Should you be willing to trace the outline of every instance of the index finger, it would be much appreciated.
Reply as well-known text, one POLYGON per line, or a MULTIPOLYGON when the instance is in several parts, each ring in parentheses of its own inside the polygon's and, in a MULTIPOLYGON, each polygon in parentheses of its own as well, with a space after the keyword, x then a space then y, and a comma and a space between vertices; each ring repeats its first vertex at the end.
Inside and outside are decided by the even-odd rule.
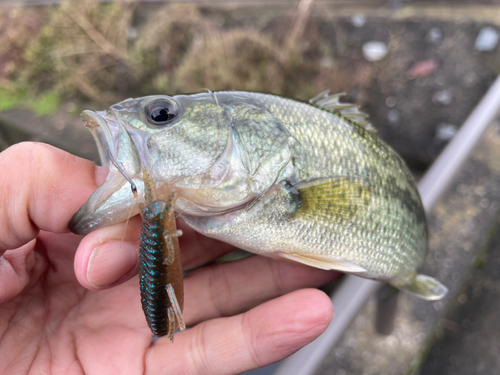
MULTIPOLYGON (((103 182, 108 174, 108 169, 96 166, 93 162, 78 157, 46 144, 25 142, 15 145, 0 154, 0 171, 2 175, 0 182, 0 227, 5 229, 0 232, 0 256, 7 250, 16 249, 36 238, 40 230, 56 233, 69 233, 68 224, 74 214, 103 182)), ((104 228, 87 236, 80 248, 75 261, 75 269, 80 280, 84 286, 92 288, 85 278, 89 267, 90 255, 96 246, 115 240, 119 241, 116 252, 111 252, 102 259, 108 258, 109 262, 104 262, 99 266, 99 259, 95 258, 93 265, 101 268, 102 274, 119 279, 134 267, 130 263, 137 262, 138 245, 138 231, 128 254, 125 250, 126 246, 121 245, 125 223, 120 226, 104 228), (97 244, 91 240, 98 238, 97 244)), ((190 250, 183 252, 183 262, 191 267, 196 267, 231 250, 232 246, 201 236, 181 224, 181 228, 185 231, 186 235, 181 238, 181 247, 190 250)))
POLYGON ((108 173, 108 169, 96 166, 93 162, 83 159, 46 144, 26 142, 12 146, 0 154, 0 170, 2 174, 0 181, 0 227, 5 229, 0 232, 0 255, 7 250, 20 247, 36 237, 41 229, 56 233, 69 233, 68 224, 72 216, 98 186, 103 182, 108 173))

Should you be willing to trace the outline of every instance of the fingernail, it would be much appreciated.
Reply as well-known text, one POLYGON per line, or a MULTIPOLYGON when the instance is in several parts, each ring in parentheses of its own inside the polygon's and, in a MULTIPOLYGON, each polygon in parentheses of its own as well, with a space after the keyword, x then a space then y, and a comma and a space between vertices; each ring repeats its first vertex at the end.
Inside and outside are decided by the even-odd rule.
POLYGON ((90 284, 96 288, 102 288, 111 284, 123 277, 135 267, 138 261, 138 253, 135 247, 131 244, 127 242, 117 241, 113 241, 101 244, 94 249, 90 257, 87 272, 87 278, 90 284))
POLYGON ((109 169, 105 167, 97 166, 96 165, 95 174, 96 186, 101 186, 105 181, 106 180, 109 173, 109 169))

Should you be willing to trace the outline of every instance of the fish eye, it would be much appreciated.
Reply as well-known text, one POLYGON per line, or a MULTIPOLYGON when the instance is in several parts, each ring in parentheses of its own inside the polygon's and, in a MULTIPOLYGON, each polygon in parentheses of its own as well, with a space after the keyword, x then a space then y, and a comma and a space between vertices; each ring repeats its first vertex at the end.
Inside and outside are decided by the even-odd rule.
POLYGON ((178 109, 176 104, 172 101, 164 98, 158 99, 150 103, 146 106, 145 111, 146 117, 149 123, 153 125, 158 126, 164 125, 176 117, 178 113, 178 109))

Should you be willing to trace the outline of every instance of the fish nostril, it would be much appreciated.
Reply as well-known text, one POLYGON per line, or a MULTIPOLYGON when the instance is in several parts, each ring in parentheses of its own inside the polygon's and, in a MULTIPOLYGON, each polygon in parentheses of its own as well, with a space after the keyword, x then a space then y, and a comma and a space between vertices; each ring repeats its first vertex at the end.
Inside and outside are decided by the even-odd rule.
POLYGON ((148 139, 146 143, 148 152, 152 155, 155 154, 158 149, 158 147, 156 143, 152 138, 148 139))

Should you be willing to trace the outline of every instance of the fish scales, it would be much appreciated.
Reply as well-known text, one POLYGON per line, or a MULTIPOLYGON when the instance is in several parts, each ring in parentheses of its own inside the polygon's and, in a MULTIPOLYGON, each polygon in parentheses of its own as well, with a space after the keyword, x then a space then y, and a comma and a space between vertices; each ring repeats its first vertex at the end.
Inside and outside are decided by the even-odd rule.
MULTIPOLYGON (((339 270, 384 281, 426 299, 440 299, 446 294, 446 288, 435 279, 418 274, 427 254, 428 233, 425 215, 417 188, 402 159, 371 130, 358 110, 338 102, 339 95, 320 94, 307 103, 268 94, 227 91, 173 96, 154 96, 128 100, 111 107, 107 112, 85 112, 101 127, 117 126, 110 133, 128 132, 132 134, 139 156, 135 163, 150 167, 156 181, 174 186, 179 198, 175 206, 180 217, 195 230, 252 252, 280 259, 288 259, 319 268, 339 270)), ((101 220, 100 207, 112 207, 112 201, 89 202, 73 219, 75 231, 82 234, 101 220)), ((116 141, 99 135, 95 138, 106 147, 116 141)), ((115 205, 117 223, 121 218, 122 210, 115 205)))
MULTIPOLYGON (((317 147, 300 149, 294 156, 298 165, 307 164, 307 168, 299 169, 298 180, 303 181, 325 177, 325 170, 332 176, 344 176, 355 175, 370 181, 372 196, 369 210, 364 210, 357 215, 346 220, 338 216, 313 221, 295 220, 292 215, 276 229, 268 225, 268 221, 259 221, 263 218, 256 215, 255 220, 251 222, 252 230, 245 231, 252 237, 244 239, 236 244, 243 247, 249 242, 253 243, 252 247, 257 252, 266 250, 269 246, 262 242, 261 238, 273 238, 275 248, 299 247, 311 254, 331 254, 341 258, 349 255, 355 263, 363 267, 367 265, 365 253, 373 254, 376 261, 373 273, 390 279, 397 267, 389 264, 394 261, 403 266, 405 260, 410 260, 406 267, 411 270, 417 264, 421 264, 426 253, 427 239, 427 228, 418 193, 409 173, 400 158, 374 134, 338 115, 309 105, 270 95, 248 94, 259 105, 266 105, 274 116, 281 119, 300 144, 309 144, 317 147), (402 242, 398 247, 380 246, 380 242, 390 239, 380 233, 373 239, 374 231, 369 228, 375 215, 381 227, 394 226, 396 238, 402 242), (320 158, 317 154, 318 149, 329 156, 320 158), (387 178, 387 170, 391 170, 391 178, 387 178), (408 228, 404 235, 400 228, 408 228)), ((276 200, 289 200, 294 198, 285 192, 284 196, 276 197, 276 200)), ((283 216, 279 211, 272 222, 282 222, 283 216)), ((233 224, 229 230, 239 232, 245 230, 233 224)), ((218 101, 225 102, 222 94, 218 101)), ((246 220, 241 226, 249 225, 246 220)))

